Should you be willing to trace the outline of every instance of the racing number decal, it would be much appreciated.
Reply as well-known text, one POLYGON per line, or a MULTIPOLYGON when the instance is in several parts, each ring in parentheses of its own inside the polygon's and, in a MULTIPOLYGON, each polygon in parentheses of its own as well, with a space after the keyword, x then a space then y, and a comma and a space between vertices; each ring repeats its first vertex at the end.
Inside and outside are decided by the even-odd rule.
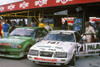
POLYGON ((84 50, 85 48, 83 44, 78 44, 77 51, 79 52, 84 50))
POLYGON ((100 54, 100 43, 87 43, 82 45, 78 44, 78 50, 77 48, 78 53, 77 51, 77 56, 81 56, 85 55, 83 56, 89 55, 87 56, 92 55, 96 55, 100 54), (84 48, 83 49, 83 50, 80 49, 84 48))

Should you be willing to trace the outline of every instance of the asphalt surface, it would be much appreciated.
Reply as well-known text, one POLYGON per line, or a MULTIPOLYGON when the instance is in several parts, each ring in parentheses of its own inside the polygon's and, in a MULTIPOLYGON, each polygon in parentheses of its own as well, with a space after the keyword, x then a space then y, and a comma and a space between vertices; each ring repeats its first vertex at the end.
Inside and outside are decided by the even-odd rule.
MULTIPOLYGON (((35 64, 27 59, 28 58, 18 59, 4 58, 0 58, 0 67, 57 67, 55 66, 47 66, 39 65, 35 64)), ((75 66, 76 67, 100 67, 100 56, 92 56, 90 57, 81 57, 77 59, 75 63, 76 63, 75 66)), ((64 67, 68 67, 66 66, 61 66, 64 67)))

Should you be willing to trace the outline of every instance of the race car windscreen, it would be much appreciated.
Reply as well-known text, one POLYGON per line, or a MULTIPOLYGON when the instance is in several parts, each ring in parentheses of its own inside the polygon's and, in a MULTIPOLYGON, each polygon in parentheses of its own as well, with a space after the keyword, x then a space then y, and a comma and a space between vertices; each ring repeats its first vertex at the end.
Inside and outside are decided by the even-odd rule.
POLYGON ((55 34, 51 33, 47 35, 44 39, 45 40, 49 40, 62 41, 75 42, 75 39, 73 33, 69 33, 65 34, 67 33, 63 33, 55 34))
POLYGON ((9 36, 33 36, 34 34, 34 29, 30 29, 22 28, 17 28, 9 34, 11 35, 9 36))

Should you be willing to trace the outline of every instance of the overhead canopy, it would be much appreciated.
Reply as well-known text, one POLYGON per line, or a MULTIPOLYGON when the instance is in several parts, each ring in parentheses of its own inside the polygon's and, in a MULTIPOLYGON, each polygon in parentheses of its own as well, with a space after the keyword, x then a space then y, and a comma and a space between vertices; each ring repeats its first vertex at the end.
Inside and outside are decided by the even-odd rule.
POLYGON ((24 1, 18 2, 5 5, 0 6, 0 13, 4 12, 13 11, 20 10, 31 9, 35 8, 48 7, 58 6, 65 5, 78 4, 87 3, 100 2, 100 0, 26 0, 24 1))
POLYGON ((13 3, 23 1, 25 0, 0 0, 0 5, 3 5, 13 3))

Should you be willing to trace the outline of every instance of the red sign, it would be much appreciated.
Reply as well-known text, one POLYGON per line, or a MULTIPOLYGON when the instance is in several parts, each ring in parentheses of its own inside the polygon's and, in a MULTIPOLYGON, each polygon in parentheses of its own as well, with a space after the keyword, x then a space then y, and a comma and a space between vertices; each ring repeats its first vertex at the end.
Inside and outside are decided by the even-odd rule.
POLYGON ((91 21, 100 21, 100 19, 94 19, 91 21))
POLYGON ((57 59, 46 59, 42 58, 34 57, 34 60, 46 61, 57 62, 57 59))
POLYGON ((34 8, 47 7, 59 6, 64 5, 78 4, 85 3, 89 3, 96 2, 100 2, 100 0, 25 0, 27 1, 23 1, 10 4, 0 6, 0 12, 14 11, 17 10, 30 9, 34 8))
POLYGON ((64 19, 63 17, 61 21, 63 25, 65 22, 66 20, 70 26, 70 24, 73 25, 74 19, 74 17, 69 17, 71 18, 64 17, 64 19))

